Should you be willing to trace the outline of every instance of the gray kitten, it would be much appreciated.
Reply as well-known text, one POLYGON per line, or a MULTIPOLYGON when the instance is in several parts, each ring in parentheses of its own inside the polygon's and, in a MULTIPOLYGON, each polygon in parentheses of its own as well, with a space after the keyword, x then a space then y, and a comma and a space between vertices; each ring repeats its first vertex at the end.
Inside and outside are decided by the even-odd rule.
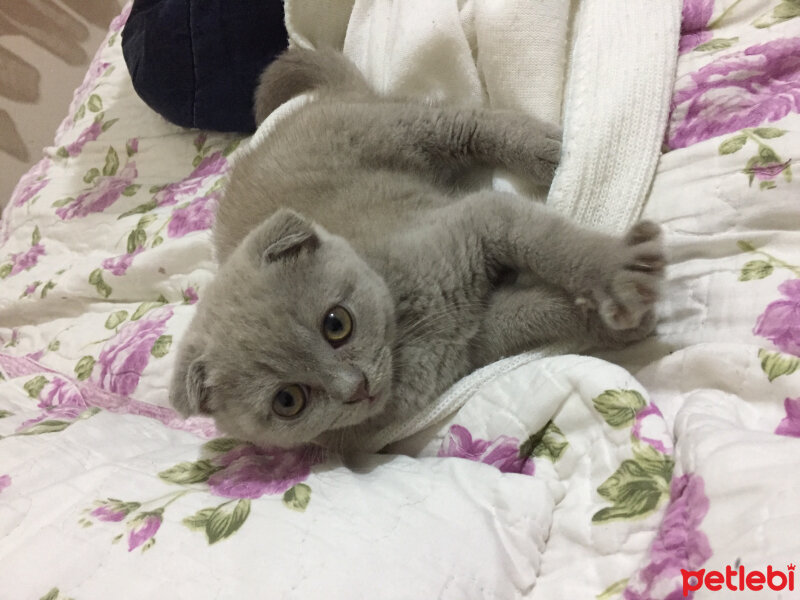
POLYGON ((225 195, 219 207, 214 233, 221 268, 206 290, 180 349, 170 393, 171 402, 183 414, 211 414, 223 432, 261 444, 292 446, 311 441, 343 449, 357 449, 366 435, 416 414, 461 377, 488 363, 553 341, 574 340, 610 347, 642 339, 654 328, 653 310, 664 265, 659 227, 643 221, 621 238, 585 230, 531 200, 497 191, 463 192, 452 185, 466 171, 480 166, 506 168, 549 185, 560 154, 559 132, 527 116, 513 112, 439 106, 375 95, 352 64, 335 51, 289 50, 265 71, 256 98, 258 120, 297 94, 314 90, 313 100, 281 119, 260 145, 235 163, 225 195))

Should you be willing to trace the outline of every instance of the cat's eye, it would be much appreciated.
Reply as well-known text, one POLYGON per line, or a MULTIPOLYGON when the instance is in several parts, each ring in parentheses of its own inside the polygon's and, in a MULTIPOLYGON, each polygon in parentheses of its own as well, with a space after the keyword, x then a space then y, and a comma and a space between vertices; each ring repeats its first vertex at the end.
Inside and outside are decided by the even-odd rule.
POLYGON ((302 385, 289 385, 276 393, 273 399, 272 406, 273 411, 280 417, 289 418, 295 417, 301 413, 305 407, 307 402, 307 391, 302 385))
POLYGON ((335 306, 328 310, 325 315, 322 322, 322 332, 327 341, 334 347, 338 347, 347 341, 351 334, 353 329, 353 318, 349 312, 343 306, 335 306))

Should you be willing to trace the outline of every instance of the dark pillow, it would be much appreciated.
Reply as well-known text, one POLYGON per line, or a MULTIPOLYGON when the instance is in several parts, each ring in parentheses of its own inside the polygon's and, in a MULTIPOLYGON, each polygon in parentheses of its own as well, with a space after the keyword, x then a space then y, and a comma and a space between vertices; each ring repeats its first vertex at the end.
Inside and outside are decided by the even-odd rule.
POLYGON ((136 92, 154 110, 172 122, 185 127, 237 132, 252 132, 256 127, 253 115, 253 96, 259 75, 272 60, 287 47, 287 35, 284 23, 283 1, 279 0, 135 0, 129 17, 122 34, 122 49, 136 92))

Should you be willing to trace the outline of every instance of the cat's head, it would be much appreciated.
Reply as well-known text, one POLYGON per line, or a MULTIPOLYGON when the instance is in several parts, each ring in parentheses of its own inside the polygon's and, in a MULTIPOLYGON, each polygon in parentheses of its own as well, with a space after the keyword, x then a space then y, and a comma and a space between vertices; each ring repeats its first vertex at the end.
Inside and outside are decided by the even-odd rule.
POLYGON ((333 235, 293 211, 282 209, 250 233, 220 268, 215 280, 208 286, 180 349, 170 391, 170 401, 183 415, 209 414, 225 433, 260 444, 288 447, 315 440, 328 431, 353 426, 383 411, 391 393, 392 373, 391 345, 394 339, 394 305, 384 280, 364 262, 344 239, 333 235))

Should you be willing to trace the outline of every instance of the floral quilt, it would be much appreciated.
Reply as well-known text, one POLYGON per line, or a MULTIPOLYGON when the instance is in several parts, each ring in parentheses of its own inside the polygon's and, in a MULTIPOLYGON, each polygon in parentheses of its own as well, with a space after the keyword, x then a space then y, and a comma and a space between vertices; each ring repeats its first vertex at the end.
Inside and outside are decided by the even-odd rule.
POLYGON ((469 399, 447 421, 381 454, 355 457, 347 464, 319 449, 275 450, 220 436, 207 419, 181 419, 167 404, 173 350, 215 269, 208 231, 240 138, 172 127, 137 99, 121 57, 120 34, 128 9, 115 19, 49 148, 16 188, 0 220, 0 594, 8 599, 191 598, 586 598, 635 600, 714 596, 714 572, 788 570, 800 554, 797 507, 800 490, 800 186, 796 165, 800 148, 800 5, 796 0, 685 0, 678 70, 664 152, 644 215, 663 224, 672 261, 656 336, 635 347, 600 357, 512 358, 503 374, 486 383, 477 373, 463 383, 469 399))

